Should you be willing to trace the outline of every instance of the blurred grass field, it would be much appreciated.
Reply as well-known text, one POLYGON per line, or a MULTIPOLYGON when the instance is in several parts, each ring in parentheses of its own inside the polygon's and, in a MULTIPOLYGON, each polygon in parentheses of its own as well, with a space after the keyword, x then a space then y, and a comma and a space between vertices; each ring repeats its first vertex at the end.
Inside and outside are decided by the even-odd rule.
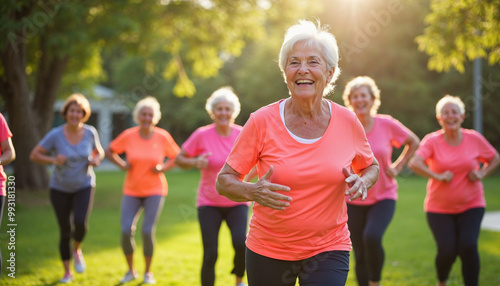
MULTIPOLYGON (((157 227, 155 252, 152 268, 159 285, 200 285, 200 271, 202 254, 201 237, 198 225, 195 205, 196 191, 200 172, 175 170, 166 174, 169 185, 169 192, 157 227)), ((48 192, 25 192, 18 191, 16 195, 15 268, 15 278, 8 277, 7 262, 11 251, 6 248, 10 237, 7 233, 7 217, 5 212, 0 235, 1 246, 4 263, 0 280, 0 285, 56 285, 63 273, 58 251, 58 232, 55 217, 48 198, 48 192)), ((394 218, 387 231, 384 240, 386 259, 383 274, 383 285, 436 285, 434 265, 435 246, 423 212, 423 202, 425 194, 426 179, 412 175, 403 175, 398 178, 399 186, 399 197, 394 218)), ((119 285, 119 281, 127 269, 120 245, 119 211, 124 173, 112 171, 98 171, 97 176, 97 186, 93 209, 89 221, 89 229, 83 248, 87 264, 87 271, 82 274, 75 274, 75 280, 72 285, 119 285)), ((479 245, 481 260, 480 286, 500 285, 500 232, 481 230, 479 245)), ((233 254, 228 228, 224 224, 219 239, 219 257, 216 267, 216 286, 234 286, 234 276, 230 274, 233 254)), ((496 175, 484 180, 487 204, 487 211, 500 210, 500 176, 496 175)), ((142 277, 126 285, 141 285, 143 270, 142 248, 140 235, 136 235, 137 247, 135 257, 135 263, 142 277)), ((463 285, 460 270, 460 264, 458 260, 453 267, 448 286, 463 285)), ((351 268, 347 285, 357 285, 355 280, 353 255, 351 255, 351 268)))

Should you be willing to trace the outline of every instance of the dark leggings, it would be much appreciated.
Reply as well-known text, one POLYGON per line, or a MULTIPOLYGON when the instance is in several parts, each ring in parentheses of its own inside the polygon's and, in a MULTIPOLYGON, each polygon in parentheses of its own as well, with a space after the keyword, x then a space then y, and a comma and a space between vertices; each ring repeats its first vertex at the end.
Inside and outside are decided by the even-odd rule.
POLYGON ((382 244, 382 238, 387 228, 393 217, 395 209, 395 201, 389 199, 377 202, 373 205, 363 206, 348 204, 348 225, 355 256, 355 263, 356 276, 359 286, 365 286, 369 285, 369 280, 376 282, 381 281, 381 274, 385 257, 384 250, 382 244))
POLYGON ((347 279, 349 268, 349 251, 327 251, 306 259, 294 261, 279 260, 260 255, 252 251, 247 248, 246 256, 247 258, 247 273, 249 286, 294 286, 298 277, 300 285, 315 286, 341 286, 345 285, 347 279))
POLYGON ((449 214, 427 213, 427 221, 433 233, 435 241, 437 245, 437 255, 435 259, 436 268, 439 281, 443 282, 447 281, 453 264, 458 255, 462 263, 462 274, 465 286, 478 286, 480 262, 477 243, 480 231, 481 222, 484 215, 485 208, 474 208, 458 214, 449 214))
POLYGON ((71 238, 78 242, 82 242, 87 231, 87 226, 88 216, 92 208, 92 204, 94 195, 94 188, 89 187, 73 193, 64 192, 53 189, 50 190, 50 199, 54 209, 60 230, 60 236, 59 249, 62 260, 70 260, 72 253, 70 243, 71 238), (74 230, 72 230, 72 222, 74 226, 74 230))
POLYGON ((230 272, 239 277, 243 277, 245 272, 245 247, 248 213, 248 205, 239 205, 234 207, 222 207, 202 206, 198 208, 198 215, 201 231, 204 251, 202 268, 201 273, 202 286, 212 286, 215 282, 215 266, 218 255, 218 238, 220 227, 224 219, 231 233, 233 247, 235 251, 234 260, 234 269, 230 272))
MULTIPOLYGON (((4 208, 5 200, 5 196, 1 196, 0 194, 0 227, 1 225, 2 217, 4 208)), ((1 277, 2 267, 3 267, 2 263, 2 259, 1 252, 0 253, 0 275, 1 277)))

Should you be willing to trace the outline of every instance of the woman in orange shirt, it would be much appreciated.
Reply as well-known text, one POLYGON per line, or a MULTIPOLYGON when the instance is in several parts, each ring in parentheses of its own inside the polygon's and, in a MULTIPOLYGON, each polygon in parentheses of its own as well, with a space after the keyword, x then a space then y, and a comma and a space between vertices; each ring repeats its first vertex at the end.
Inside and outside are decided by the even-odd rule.
POLYGON ((377 181, 379 168, 368 143, 363 128, 353 112, 323 97, 331 91, 340 71, 338 67, 338 48, 334 36, 320 26, 308 21, 302 21, 288 29, 280 53, 279 64, 291 96, 262 108, 252 114, 238 137, 228 158, 217 179, 217 192, 235 201, 255 201, 246 244, 247 248, 246 259, 248 281, 250 286, 294 286, 298 277, 300 285, 345 285, 349 268, 349 253, 351 246, 347 224, 345 195, 351 196, 351 200, 366 198, 368 189, 377 181), (255 183, 242 182, 243 178, 256 164, 260 180, 255 183))
POLYGON ((157 219, 162 210, 164 199, 168 191, 167 181, 163 173, 174 166, 174 160, 169 160, 165 161, 165 157, 175 159, 180 149, 171 136, 166 130, 156 127, 161 117, 160 105, 154 97, 146 97, 137 103, 133 113, 134 119, 138 124, 138 126, 130 128, 122 132, 117 138, 112 141, 106 151, 107 157, 122 170, 127 171, 124 186, 121 212, 122 246, 128 266, 128 271, 120 282, 124 283, 136 279, 138 275, 133 265, 133 255, 135 247, 134 234, 140 212, 144 209, 144 216, 142 230, 145 264, 144 284, 154 284, 156 281, 150 269, 153 254, 154 240, 154 231, 157 219), (126 154, 126 161, 122 159, 118 154, 126 154))

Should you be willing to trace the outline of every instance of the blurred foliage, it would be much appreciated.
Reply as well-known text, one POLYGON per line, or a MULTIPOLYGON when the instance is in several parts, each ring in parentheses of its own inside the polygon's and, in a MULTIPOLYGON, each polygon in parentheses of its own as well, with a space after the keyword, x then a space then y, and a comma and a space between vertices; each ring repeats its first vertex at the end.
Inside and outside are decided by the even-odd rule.
MULTIPOLYGON (((498 27, 498 1, 364 0, 263 0, 243 1, 223 0, 201 1, 160 0, 156 1, 125 0, 117 1, 88 1, 74 3, 65 1, 62 5, 68 9, 74 5, 86 5, 90 9, 80 16, 76 11, 65 18, 54 17, 44 30, 67 26, 81 27, 81 31, 73 29, 67 39, 56 35, 50 40, 65 53, 72 54, 62 85, 61 94, 98 82, 113 89, 131 106, 145 95, 153 95, 161 101, 163 117, 159 125, 171 131, 177 142, 181 143, 198 127, 211 122, 204 108, 206 99, 214 90, 224 85, 232 86, 240 98, 242 109, 236 122, 244 125, 250 113, 262 106, 288 96, 288 92, 277 64, 278 54, 285 30, 300 18, 319 20, 330 27, 338 42, 341 55, 340 67, 342 71, 335 90, 329 98, 343 106, 341 96, 345 83, 357 75, 367 75, 374 78, 382 91, 382 103, 379 112, 392 115, 412 130, 420 137, 439 128, 435 116, 435 104, 445 93, 460 96, 466 104, 467 112, 464 128, 472 128, 473 95, 471 56, 488 56, 491 64, 495 62, 500 31, 498 27), (427 52, 434 47, 439 53, 443 74, 428 70, 436 55, 419 52, 419 46, 427 52), (452 66, 461 71, 448 70, 452 66)), ((500 69, 498 65, 483 67, 483 105, 484 135, 499 151, 500 147, 500 113, 500 69)), ((27 66, 27 73, 36 74, 36 46, 38 37, 30 39, 30 62, 27 66)), ((1 20, 0 31, 13 24, 1 20)), ((15 1, 20 4, 34 1, 15 1)))
POLYGON ((496 0, 431 0, 431 12, 426 16, 424 21, 426 25, 423 35, 418 36, 417 40, 420 50, 425 52, 431 56, 428 65, 430 69, 440 71, 447 71, 452 67, 462 73, 465 71, 465 65, 468 60, 473 60, 476 58, 487 58, 490 65, 500 62, 500 3, 496 0))
MULTIPOLYGON (((264 33, 257 38, 250 41, 239 56, 219 55, 225 61, 217 76, 206 78, 198 76, 190 69, 185 70, 196 87, 196 94, 191 98, 178 98, 171 91, 173 83, 169 81, 161 81, 162 76, 160 72, 171 58, 156 54, 154 59, 159 87, 148 91, 162 101, 163 116, 160 125, 172 132, 175 139, 181 144, 198 126, 212 123, 204 108, 207 97, 220 86, 229 85, 234 88, 240 99, 243 108, 235 123, 244 124, 251 113, 260 107, 288 96, 288 92, 277 64, 278 55, 284 33, 288 27, 301 18, 320 20, 322 24, 328 25, 337 39, 341 56, 339 65, 342 70, 335 91, 328 97, 343 106, 341 96, 346 82, 358 75, 367 75, 374 78, 382 91, 382 103, 379 112, 392 115, 412 130, 421 138, 426 134, 440 128, 435 117, 435 105, 442 96, 449 94, 460 96, 466 104, 467 112, 463 127, 472 129, 473 95, 471 63, 465 61, 463 74, 453 70, 445 73, 439 73, 426 69, 429 56, 418 51, 418 45, 415 39, 425 30, 424 18, 430 13, 430 1, 417 0, 393 1, 374 0, 354 1, 326 0, 322 1, 297 1, 277 0, 268 2, 271 6, 264 10, 264 33)), ((500 150, 500 131, 497 123, 500 119, 498 98, 500 98, 500 67, 488 66, 483 69, 484 115, 484 135, 496 148, 500 150)), ((128 90, 133 79, 142 80, 146 73, 146 66, 143 62, 135 73, 130 69, 117 68, 110 70, 116 80, 110 84, 122 92, 128 90), (126 81, 120 73, 129 74, 126 81)))

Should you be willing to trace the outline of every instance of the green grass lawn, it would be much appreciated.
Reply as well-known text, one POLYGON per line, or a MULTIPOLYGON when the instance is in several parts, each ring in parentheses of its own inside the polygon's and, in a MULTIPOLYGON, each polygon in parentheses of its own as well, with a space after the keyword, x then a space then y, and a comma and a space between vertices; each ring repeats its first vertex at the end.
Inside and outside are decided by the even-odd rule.
MULTIPOLYGON (((183 171, 175 170, 166 174, 169 185, 169 192, 157 228, 155 253, 152 268, 159 285, 200 285, 199 275, 202 253, 201 238, 198 225, 195 204, 196 190, 199 178, 198 171, 183 171)), ((55 217, 48 199, 48 192, 17 192, 15 216, 17 225, 15 232, 15 278, 8 277, 7 260, 12 252, 6 248, 11 236, 7 234, 7 216, 4 214, 0 236, 1 246, 4 263, 0 285, 55 285, 62 275, 63 271, 58 252, 58 233, 55 217)), ((415 176, 403 176, 398 179, 400 187, 400 198, 397 204, 395 216, 384 238, 386 260, 383 275, 383 285, 436 285, 434 263, 435 247, 430 230, 427 226, 423 209, 426 180, 415 176)), ((122 194, 123 172, 106 172, 102 171, 97 173, 97 184, 94 207, 89 220, 89 230, 83 248, 87 264, 87 272, 75 275, 74 285, 118 285, 121 278, 126 271, 126 265, 120 246, 119 208, 122 194)), ((480 285, 500 285, 500 233, 488 231, 481 231, 479 244, 481 259, 480 285)), ((216 286, 234 286, 234 276, 229 274, 232 268, 232 257, 233 253, 228 228, 224 225, 219 238, 219 257, 216 267, 216 286)), ((494 176, 485 180, 487 211, 500 210, 500 176, 494 176)), ((449 286, 462 285, 459 261, 456 261, 450 277, 449 286)), ((138 234, 135 262, 141 274, 143 274, 142 245, 138 234)), ((356 285, 353 267, 353 259, 351 254, 351 268, 347 285, 356 285)), ((142 278, 127 285, 140 285, 142 278)))

